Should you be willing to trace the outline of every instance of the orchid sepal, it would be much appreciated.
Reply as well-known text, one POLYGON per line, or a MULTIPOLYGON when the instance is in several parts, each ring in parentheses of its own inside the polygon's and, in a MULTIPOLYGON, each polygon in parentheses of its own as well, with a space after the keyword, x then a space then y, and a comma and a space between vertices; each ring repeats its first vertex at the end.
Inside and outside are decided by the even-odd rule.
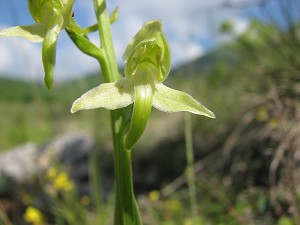
POLYGON ((46 33, 46 26, 43 24, 39 23, 35 23, 35 24, 23 26, 16 26, 0 30, 0 37, 22 37, 27 39, 32 42, 38 43, 43 41, 46 33))
POLYGON ((161 83, 157 83, 155 86, 155 92, 153 102, 153 106, 157 109, 161 111, 170 113, 177 112, 182 112, 184 111, 192 113, 198 115, 202 115, 211 118, 215 118, 215 116, 213 112, 208 109, 198 101, 188 94, 168 87, 161 83))
POLYGON ((105 108, 110 110, 114 110, 116 109, 125 107, 133 103, 134 90, 130 80, 123 78, 118 81, 110 83, 104 83, 90 90, 84 94, 73 103, 71 108, 71 112, 74 113, 80 110, 100 108, 105 108))

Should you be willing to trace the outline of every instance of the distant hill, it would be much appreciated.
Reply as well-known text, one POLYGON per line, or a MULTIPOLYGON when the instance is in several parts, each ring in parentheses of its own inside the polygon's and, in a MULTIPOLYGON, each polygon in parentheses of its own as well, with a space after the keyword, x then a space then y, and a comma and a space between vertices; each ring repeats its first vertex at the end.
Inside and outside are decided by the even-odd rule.
POLYGON ((232 64, 236 63, 238 59, 236 54, 233 50, 229 50, 227 46, 221 46, 219 48, 209 52, 198 58, 188 63, 179 66, 175 68, 170 72, 173 74, 179 76, 188 74, 191 75, 199 74, 203 74, 207 73, 212 70, 212 69, 217 63, 221 62, 227 64, 232 64))
MULTIPOLYGON (((0 151, 25 142, 29 140, 39 143, 43 143, 55 134, 75 130, 85 129, 98 131, 100 127, 106 127, 108 122, 105 115, 107 110, 92 110, 76 114, 70 114, 70 108, 74 100, 88 90, 102 82, 102 78, 98 73, 88 75, 80 79, 74 80, 59 84, 56 83, 53 90, 49 91, 43 83, 35 83, 31 81, 17 80, 0 77, 0 106, 1 110, 0 120, 0 124, 2 132, 0 138, 0 151)), ((215 103, 214 111, 229 112, 221 114, 225 118, 231 112, 221 107, 226 104, 219 104, 218 99, 223 102, 224 94, 223 89, 214 91, 214 95, 206 94, 211 90, 205 86, 205 82, 199 82, 199 78, 204 74, 211 74, 213 78, 214 73, 211 73, 212 68, 221 60, 224 62, 231 60, 226 51, 215 51, 207 54, 191 62, 173 69, 170 75, 170 79, 166 81, 166 86, 175 87, 179 90, 186 90, 196 98, 205 103, 209 102, 211 107, 215 103), (211 96, 206 102, 203 96, 211 96), (184 76, 189 76, 191 79, 185 79, 184 76)), ((201 119, 201 129, 211 130, 211 120, 206 127, 201 119)), ((103 136, 99 137, 99 139, 103 138, 110 130, 105 128, 102 132, 103 136)), ((155 116, 155 109, 151 119, 158 119, 155 116)), ((226 98, 232 101, 233 98, 226 98)))
POLYGON ((82 79, 74 80, 60 84, 55 84, 53 90, 49 91, 42 82, 40 83, 29 81, 12 79, 8 78, 0 77, 0 101, 14 101, 29 102, 33 101, 37 99, 42 99, 48 101, 52 101, 57 98, 61 99, 66 97, 65 94, 68 93, 68 95, 74 95, 72 93, 77 96, 78 96, 81 90, 83 91, 93 87, 102 79, 100 75, 96 74, 90 74, 82 79))
POLYGON ((20 101, 25 102, 33 100, 34 92, 39 91, 37 92, 42 93, 44 92, 43 88, 40 84, 19 80, 1 77, 0 80, 0 100, 3 101, 20 101))
MULTIPOLYGON (((48 101, 51 101, 58 98, 61 99, 66 97, 66 93, 74 99, 74 96, 78 97, 78 95, 100 83, 102 81, 102 77, 98 73, 94 73, 84 77, 80 79, 74 80, 60 84, 54 84, 54 90, 50 91, 47 90, 43 83, 36 83, 29 81, 16 80, 7 78, 0 77, 0 100, 11 101, 19 101, 28 102, 33 100, 37 98, 41 98, 48 101)), ((226 47, 221 47, 216 50, 210 52, 190 62, 172 69, 171 74, 173 79, 177 77, 183 76, 189 74, 190 76, 201 75, 208 73, 217 63, 221 61, 224 63, 233 63, 237 60, 233 52, 226 49, 226 47)))

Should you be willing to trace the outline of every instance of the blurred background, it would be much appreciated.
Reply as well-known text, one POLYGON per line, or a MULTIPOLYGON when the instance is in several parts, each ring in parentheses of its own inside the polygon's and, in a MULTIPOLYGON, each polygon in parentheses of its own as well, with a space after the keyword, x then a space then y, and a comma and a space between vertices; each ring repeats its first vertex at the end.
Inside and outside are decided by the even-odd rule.
MULTIPOLYGON (((163 29, 171 45, 173 67, 165 85, 188 92, 214 112, 217 118, 213 120, 192 115, 193 142, 195 161, 198 224, 259 224, 300 225, 300 211, 300 113, 299 109, 300 85, 300 37, 299 32, 300 0, 216 0, 210 1, 188 0, 167 1, 107 0, 110 13, 116 6, 120 6, 120 17, 112 26, 116 53, 121 72, 123 68, 122 54, 131 38, 140 28, 144 22, 160 18, 163 23, 163 29)), ((70 113, 71 103, 83 93, 102 82, 101 73, 96 61, 78 51, 63 31, 59 36, 54 90, 48 91, 43 83, 43 71, 40 53, 41 46, 18 38, 0 39, 0 224, 110 224, 113 213, 112 205, 113 189, 113 161, 109 117, 109 112, 103 109, 83 111, 75 114, 70 113), (95 187, 102 192, 102 198, 94 191, 95 187)), ((133 152, 133 164, 135 188, 145 224, 182 225, 192 224, 186 172, 186 160, 183 113, 167 114, 153 109, 146 131, 133 152)), ((0 0, 0 28, 33 23, 27 9, 27 1, 0 0)), ((77 0, 74 6, 75 19, 81 26, 88 26, 95 23, 92 1, 77 0)), ((98 45, 97 34, 91 34, 90 39, 98 45)))

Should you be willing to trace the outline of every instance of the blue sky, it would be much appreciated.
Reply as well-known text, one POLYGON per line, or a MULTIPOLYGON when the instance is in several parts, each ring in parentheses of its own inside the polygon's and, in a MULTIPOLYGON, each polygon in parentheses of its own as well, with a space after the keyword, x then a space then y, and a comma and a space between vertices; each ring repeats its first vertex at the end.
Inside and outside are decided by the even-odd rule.
MULTIPOLYGON (((112 26, 113 35, 116 53, 118 62, 122 65, 122 56, 127 44, 131 39, 134 34, 138 31, 144 22, 156 19, 161 19, 163 23, 163 28, 171 47, 173 67, 194 59, 202 55, 222 42, 229 41, 231 37, 218 33, 218 28, 221 22, 225 20, 233 21, 234 27, 234 32, 238 34, 244 31, 247 27, 251 17, 255 16, 264 19, 267 7, 276 10, 276 2, 281 0, 269 0, 267 5, 263 10, 256 5, 259 0, 213 0, 209 1, 197 0, 106 0, 110 12, 118 5, 120 8, 120 17, 112 26)), ((41 60, 41 44, 34 44, 20 38, 0 38, 0 76, 7 75, 13 78, 25 79, 43 81, 43 70, 41 60)), ((73 78, 76 78, 95 71, 99 69, 97 62, 79 51, 68 38, 64 31, 59 36, 55 77, 55 82, 59 82, 73 78)), ((26 0, 0 0, 0 29, 16 25, 20 25, 31 24, 33 21, 28 13, 26 0)), ((75 18, 78 23, 83 26, 87 26, 96 23, 91 0, 76 0, 74 7, 75 18)), ((94 43, 99 43, 96 33, 90 36, 94 43)))

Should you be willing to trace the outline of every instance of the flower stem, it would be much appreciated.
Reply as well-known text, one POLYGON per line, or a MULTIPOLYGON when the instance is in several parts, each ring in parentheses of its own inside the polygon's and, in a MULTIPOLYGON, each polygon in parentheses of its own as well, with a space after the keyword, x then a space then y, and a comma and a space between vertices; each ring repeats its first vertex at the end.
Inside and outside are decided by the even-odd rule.
POLYGON ((124 118, 122 110, 115 110, 111 112, 111 117, 114 139, 114 152, 115 174, 116 187, 115 202, 115 225, 141 225, 142 223, 140 218, 137 204, 135 198, 133 188, 132 172, 131 163, 131 150, 125 150, 123 140, 123 127, 121 130, 119 125, 124 123, 124 118))
POLYGON ((105 82, 113 82, 119 79, 120 77, 118 70, 118 68, 115 54, 113 44, 111 33, 110 20, 106 6, 106 4, 105 0, 94 0, 94 3, 95 11, 98 23, 98 27, 101 44, 101 48, 103 49, 105 56, 104 55, 104 60, 101 59, 100 63, 103 75, 105 82))
POLYGON ((194 159, 193 146, 192 131, 191 114, 185 112, 184 117, 185 128, 184 130, 185 134, 186 150, 187 170, 187 175, 189 194, 192 217, 192 224, 195 225, 199 224, 197 216, 197 208, 196 187, 195 173, 194 166, 194 159))
MULTIPOLYGON (((131 150, 125 150, 123 141, 124 129, 126 125, 125 122, 125 115, 123 109, 119 109, 111 111, 111 123, 114 148, 115 185, 116 190, 115 197, 115 208, 114 225, 142 225, 133 189, 132 171, 131 164, 131 150)), ((100 64, 105 82, 113 82, 119 79, 120 77, 116 60, 111 33, 110 20, 107 10, 105 0, 94 0, 94 7, 98 23, 98 27, 101 44, 101 48, 104 53, 104 57, 98 60, 100 64)))

